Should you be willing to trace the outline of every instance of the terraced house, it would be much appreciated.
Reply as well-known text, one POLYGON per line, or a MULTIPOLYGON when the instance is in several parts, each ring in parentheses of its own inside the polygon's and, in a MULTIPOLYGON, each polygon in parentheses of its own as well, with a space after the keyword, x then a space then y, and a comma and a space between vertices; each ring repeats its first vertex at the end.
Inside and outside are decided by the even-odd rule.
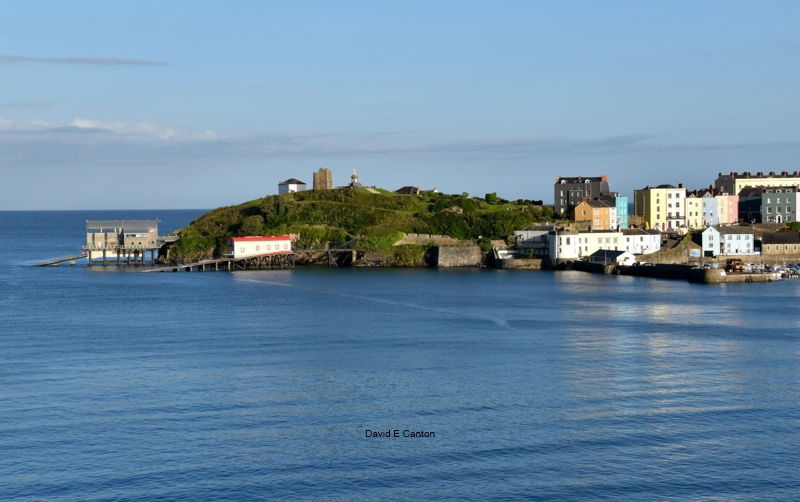
POLYGON ((660 185, 656 187, 647 187, 634 191, 634 211, 636 215, 642 218, 643 224, 648 228, 663 231, 672 231, 686 228, 685 215, 685 207, 686 189, 680 183, 677 188, 672 185, 660 185))
POLYGON ((574 208, 574 220, 580 223, 588 222, 592 230, 612 230, 617 228, 617 212, 616 208, 601 200, 592 200, 584 199, 574 208))
POLYGON ((557 176, 554 186, 554 211, 558 214, 570 214, 576 205, 586 198, 593 200, 599 197, 601 194, 610 192, 607 175, 603 175, 598 177, 565 177, 557 176))
POLYGON ((784 186, 782 187, 765 187, 761 194, 761 221, 764 223, 785 223, 798 221, 797 215, 800 199, 800 192, 796 186, 784 186))

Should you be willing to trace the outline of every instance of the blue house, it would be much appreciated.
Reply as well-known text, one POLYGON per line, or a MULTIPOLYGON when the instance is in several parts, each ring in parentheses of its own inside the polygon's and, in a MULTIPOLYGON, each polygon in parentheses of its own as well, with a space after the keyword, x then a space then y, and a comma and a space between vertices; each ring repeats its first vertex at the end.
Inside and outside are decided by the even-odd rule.
POLYGON ((619 195, 619 193, 613 192, 599 196, 599 200, 603 201, 616 208, 617 224, 618 228, 625 229, 629 227, 628 214, 628 198, 624 196, 619 195))

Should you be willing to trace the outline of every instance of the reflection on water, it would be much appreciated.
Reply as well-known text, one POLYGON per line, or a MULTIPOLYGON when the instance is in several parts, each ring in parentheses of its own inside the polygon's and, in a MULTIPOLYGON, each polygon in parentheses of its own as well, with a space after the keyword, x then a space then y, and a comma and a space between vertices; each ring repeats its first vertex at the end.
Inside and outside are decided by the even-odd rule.
MULTIPOLYGON (((800 443, 798 319, 790 305, 800 293, 800 281, 730 287, 706 287, 671 281, 566 272, 304 269, 265 272, 142 274, 77 268, 35 269, 11 265, 38 251, 18 246, 0 249, 0 283, 12 289, 0 293, 0 375, 4 410, 0 415, 0 500, 106 500, 401 499, 680 500, 701 499, 794 500, 800 491, 794 460, 800 443), (365 439, 364 429, 435 430, 436 440, 394 441, 365 439)), ((57 214, 41 229, 55 249, 71 237, 57 214)), ((30 230, 23 220, 12 226, 0 214, 0 234, 25 243, 30 230)))

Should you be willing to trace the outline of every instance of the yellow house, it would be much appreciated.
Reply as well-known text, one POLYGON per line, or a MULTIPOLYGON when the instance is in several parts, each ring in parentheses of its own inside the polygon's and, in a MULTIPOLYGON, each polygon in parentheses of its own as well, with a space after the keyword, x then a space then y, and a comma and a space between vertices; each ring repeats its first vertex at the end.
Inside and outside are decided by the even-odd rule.
POLYGON ((588 222, 593 230, 611 230, 616 229, 617 224, 616 207, 611 206, 605 202, 597 200, 590 200, 584 199, 574 208, 574 220, 577 222, 588 222))
POLYGON ((702 229, 705 227, 703 213, 703 202, 702 193, 696 192, 687 192, 685 200, 685 216, 686 226, 690 229, 702 229))
POLYGON ((686 229, 685 210, 686 189, 680 183, 677 188, 671 185, 660 185, 656 187, 647 187, 634 191, 634 210, 636 215, 642 218, 642 223, 646 228, 666 231, 682 229, 686 229))

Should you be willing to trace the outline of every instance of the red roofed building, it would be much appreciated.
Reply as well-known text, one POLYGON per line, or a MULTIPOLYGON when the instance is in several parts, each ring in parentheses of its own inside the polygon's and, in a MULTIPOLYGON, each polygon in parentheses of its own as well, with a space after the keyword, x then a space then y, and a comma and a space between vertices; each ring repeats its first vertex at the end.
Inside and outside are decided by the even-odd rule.
POLYGON ((234 237, 228 240, 228 255, 234 258, 245 258, 258 256, 282 254, 292 254, 291 238, 288 234, 283 236, 256 236, 234 237))

